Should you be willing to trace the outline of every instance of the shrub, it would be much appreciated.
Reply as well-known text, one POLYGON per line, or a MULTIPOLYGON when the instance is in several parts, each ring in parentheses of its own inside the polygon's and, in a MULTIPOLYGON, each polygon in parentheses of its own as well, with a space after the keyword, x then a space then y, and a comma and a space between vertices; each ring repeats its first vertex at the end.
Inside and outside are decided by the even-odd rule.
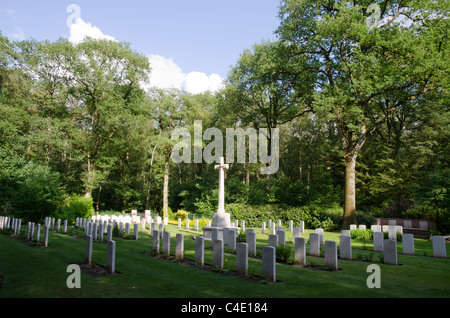
POLYGON ((350 233, 351 238, 354 239, 368 241, 372 240, 373 235, 373 231, 369 229, 364 230, 358 229, 354 230, 351 230, 350 233))
POLYGON ((305 227, 310 228, 323 228, 324 230, 331 231, 338 229, 340 227, 342 220, 342 208, 337 206, 324 208, 314 205, 299 207, 295 207, 284 205, 273 204, 257 205, 249 205, 241 203, 234 203, 230 204, 227 204, 225 208, 227 212, 231 214, 231 219, 245 220, 247 227, 261 227, 261 222, 272 218, 273 221, 280 220, 285 224, 291 219, 296 225, 301 221, 305 221, 305 227))
POLYGON ((278 244, 276 248, 276 259, 281 261, 287 263, 289 259, 292 255, 292 252, 293 248, 292 244, 278 244))
POLYGON ((125 234, 124 236, 123 234, 123 239, 128 240, 135 240, 136 238, 134 235, 130 234, 125 234))
POLYGON ((113 227, 112 231, 112 235, 116 237, 121 237, 121 233, 118 225, 117 224, 113 227))
POLYGON ((43 217, 48 216, 55 212, 58 208, 63 205, 64 199, 64 193, 62 189, 58 173, 53 171, 49 168, 30 162, 20 169, 17 173, 17 190, 13 193, 15 197, 13 199, 16 216, 29 221, 39 222, 43 217))
POLYGON ((236 242, 246 242, 246 233, 244 232, 240 232, 237 236, 236 238, 236 242))
POLYGON ((68 206, 73 212, 74 215, 76 219, 76 217, 87 218, 91 218, 94 212, 93 204, 93 200, 91 196, 87 198, 81 195, 72 194, 69 199, 68 206))
POLYGON ((188 213, 187 212, 182 210, 178 210, 176 214, 176 220, 181 219, 181 221, 185 221, 188 216, 188 213))

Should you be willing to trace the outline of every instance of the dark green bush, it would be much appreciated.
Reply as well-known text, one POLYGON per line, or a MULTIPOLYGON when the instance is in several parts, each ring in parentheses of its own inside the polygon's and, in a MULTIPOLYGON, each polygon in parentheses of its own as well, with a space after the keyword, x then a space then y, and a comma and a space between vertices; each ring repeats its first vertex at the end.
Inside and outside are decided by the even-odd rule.
POLYGON ((292 255, 293 249, 293 245, 291 244, 278 244, 276 248, 276 259, 282 262, 287 263, 289 259, 292 255))
POLYGON ((238 243, 240 242, 244 242, 245 244, 246 240, 246 232, 241 232, 237 235, 236 240, 236 242, 238 243))
POLYGON ((360 240, 369 241, 373 239, 373 231, 369 229, 364 230, 360 229, 355 229, 357 230, 351 230, 350 233, 351 238, 354 239, 360 240))
POLYGON ((64 199, 64 192, 60 183, 59 174, 44 166, 30 162, 17 171, 15 177, 17 181, 17 187, 14 193, 13 207, 15 216, 27 221, 39 222, 46 216, 52 215, 59 207, 63 205, 64 199))
POLYGON ((124 236, 123 234, 123 239, 128 240, 135 240, 136 238, 134 235, 130 234, 125 234, 124 236))
POLYGON ((81 195, 72 194, 69 199, 68 206, 73 212, 75 217, 87 218, 91 218, 94 212, 93 204, 93 200, 92 197, 87 198, 81 195))
POLYGON ((287 224, 289 220, 293 220, 294 224, 299 224, 300 221, 304 221, 307 228, 323 228, 324 230, 331 231, 340 228, 341 224, 342 213, 341 208, 337 207, 327 208, 322 208, 314 205, 301 207, 295 207, 284 205, 273 204, 257 205, 251 205, 240 203, 226 204, 226 211, 231 214, 231 219, 241 220, 245 220, 247 227, 260 227, 262 221, 266 221, 270 219, 273 221, 281 220, 283 224, 287 224))

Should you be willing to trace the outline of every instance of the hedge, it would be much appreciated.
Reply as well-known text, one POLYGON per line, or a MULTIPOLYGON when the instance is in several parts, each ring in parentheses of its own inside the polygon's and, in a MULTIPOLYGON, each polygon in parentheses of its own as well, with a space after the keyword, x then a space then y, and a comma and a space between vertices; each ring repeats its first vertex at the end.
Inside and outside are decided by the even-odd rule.
POLYGON ((231 204, 227 204, 225 209, 231 215, 231 219, 241 220, 245 220, 246 226, 251 227, 260 227, 262 222, 270 219, 275 222, 281 220, 283 224, 287 224, 291 219, 294 223, 294 227, 298 225, 300 221, 305 221, 305 228, 323 228, 324 230, 331 231, 339 229, 342 223, 342 210, 338 207, 324 208, 313 205, 309 206, 295 207, 284 205, 273 204, 259 205, 249 205, 242 203, 233 203, 231 204))

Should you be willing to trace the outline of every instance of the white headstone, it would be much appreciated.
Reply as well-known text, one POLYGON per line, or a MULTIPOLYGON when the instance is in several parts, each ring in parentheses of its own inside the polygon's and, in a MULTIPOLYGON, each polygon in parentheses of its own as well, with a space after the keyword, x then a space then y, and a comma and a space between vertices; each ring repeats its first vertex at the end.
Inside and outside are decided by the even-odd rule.
POLYGON ((432 236, 432 240, 433 252, 434 257, 442 258, 446 258, 446 248, 445 237, 443 236, 432 236))
MULTIPOLYGON (((336 270, 338 269, 337 250, 337 242, 333 241, 325 241, 324 248, 324 250, 325 266, 331 268, 332 270, 336 270)), ((345 237, 343 238, 347 238, 349 237, 345 237)))
POLYGON ((428 222, 426 221, 419 221, 419 228, 424 230, 428 230, 428 222))
POLYGON ((295 237, 294 240, 294 250, 295 248, 294 256, 295 260, 299 262, 299 264, 304 265, 306 264, 306 239, 301 237, 295 237))
POLYGON ((414 255, 414 241, 413 234, 403 234, 402 236, 403 254, 412 255, 414 255))
POLYGON ((110 240, 108 241, 107 242, 107 263, 106 267, 108 272, 111 273, 115 273, 115 262, 116 246, 116 242, 111 240, 110 240))
POLYGON ((275 232, 278 237, 278 244, 280 244, 285 245, 286 243, 286 238, 285 231, 283 230, 279 230, 275 232))
POLYGON ((324 230, 321 228, 317 228, 316 230, 315 228, 315 233, 316 233, 320 235, 320 245, 322 246, 324 243, 324 230))
POLYGON ((276 281, 276 252, 275 247, 271 246, 264 246, 262 249, 262 275, 264 279, 270 282, 272 282, 276 281))
POLYGON ((293 240, 295 240, 295 238, 300 237, 301 237, 301 228, 299 227, 294 227, 293 230, 293 240))
POLYGON ((222 269, 224 265, 224 249, 223 240, 219 239, 218 239, 214 241, 213 250, 213 265, 214 267, 222 269))
POLYGON ((381 232, 381 226, 379 225, 371 225, 371 230, 374 232, 381 232))
POLYGON ((236 229, 234 228, 228 230, 228 249, 233 250, 237 249, 236 248, 236 229))
POLYGON ((204 262, 204 238, 200 236, 197 236, 195 239, 195 262, 200 265, 203 266, 204 262))
POLYGON ((159 232, 158 230, 154 230, 152 236, 153 241, 152 242, 152 249, 153 253, 159 253, 159 244, 160 240, 159 236, 159 232))
POLYGON ((268 241, 268 245, 274 247, 275 249, 278 244, 278 235, 274 234, 270 234, 269 237, 268 241))
POLYGON ((179 233, 177 234, 176 235, 176 242, 175 257, 178 259, 183 259, 184 255, 184 235, 180 233, 179 233))
POLYGON ((92 262, 92 253, 93 243, 93 239, 92 235, 87 235, 86 240, 85 258, 85 263, 90 265, 92 262))
POLYGON ((242 274, 247 275, 248 265, 248 244, 243 242, 241 242, 237 244, 236 253, 236 271, 242 274))
POLYGON ((342 259, 351 260, 352 258, 352 254, 351 237, 349 236, 345 236, 341 235, 340 238, 340 258, 342 259))
POLYGON ((384 240, 384 236, 383 232, 373 232, 373 242, 374 252, 383 252, 384 250, 384 243, 383 245, 384 240))
POLYGON ((248 246, 248 250, 250 254, 255 256, 256 254, 256 233, 254 232, 247 232, 246 234, 246 238, 248 246))
POLYGON ((309 235, 310 241, 310 255, 315 256, 320 256, 320 234, 316 233, 310 233, 310 237, 309 235))
POLYGON ((170 232, 163 232, 163 254, 167 256, 171 255, 170 254, 170 232))
POLYGON ((397 241, 395 240, 387 239, 389 240, 384 240, 384 262, 385 264, 398 265, 397 254, 397 241))

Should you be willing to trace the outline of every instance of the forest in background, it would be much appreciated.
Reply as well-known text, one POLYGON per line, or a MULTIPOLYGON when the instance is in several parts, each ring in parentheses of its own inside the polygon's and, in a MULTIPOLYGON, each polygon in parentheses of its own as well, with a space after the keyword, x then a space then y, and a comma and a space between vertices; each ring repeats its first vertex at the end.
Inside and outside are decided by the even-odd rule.
MULTIPOLYGON (((450 233, 449 198, 449 73, 448 23, 449 4, 443 1, 380 1, 376 28, 366 22, 373 14, 366 2, 354 3, 327 1, 284 1, 280 2, 280 26, 276 31, 277 39, 249 45, 229 72, 222 91, 194 95, 175 89, 154 89, 148 81, 151 66, 145 56, 131 49, 131 44, 104 40, 88 39, 76 45, 63 38, 55 42, 30 40, 15 42, 0 34, 0 214, 36 221, 52 215, 69 218, 107 211, 127 212, 149 210, 170 217, 180 210, 199 215, 211 215, 217 208, 218 174, 213 163, 174 163, 170 156, 176 141, 171 138, 172 132, 181 127, 188 128, 194 138, 194 120, 202 120, 203 131, 214 126, 225 134, 227 128, 279 128, 279 169, 275 175, 260 174, 261 163, 231 163, 226 173, 226 209, 235 218, 247 220, 249 226, 259 226, 258 219, 304 219, 309 226, 334 230, 352 223, 373 224, 376 217, 430 218, 438 221, 438 232, 446 234, 450 233)), ((210 142, 203 140, 203 150, 210 142)))

